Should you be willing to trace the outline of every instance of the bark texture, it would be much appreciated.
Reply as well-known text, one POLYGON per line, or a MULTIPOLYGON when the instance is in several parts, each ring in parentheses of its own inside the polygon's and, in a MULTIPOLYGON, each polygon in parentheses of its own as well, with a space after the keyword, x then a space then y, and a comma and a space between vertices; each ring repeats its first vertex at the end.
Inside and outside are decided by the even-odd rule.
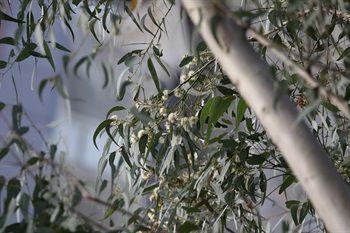
POLYGON ((271 75, 267 65, 253 49, 247 40, 243 30, 216 8, 211 0, 182 0, 184 6, 194 24, 198 26, 202 36, 207 44, 217 57, 232 82, 257 116, 274 142, 282 152, 289 165, 300 182, 318 212, 331 232, 348 232, 350 228, 350 210, 348 203, 350 196, 349 188, 337 171, 332 163, 309 130, 304 122, 296 123, 298 112, 287 96, 278 96, 278 84, 271 75), (214 21, 218 24, 213 34, 212 26, 214 21))

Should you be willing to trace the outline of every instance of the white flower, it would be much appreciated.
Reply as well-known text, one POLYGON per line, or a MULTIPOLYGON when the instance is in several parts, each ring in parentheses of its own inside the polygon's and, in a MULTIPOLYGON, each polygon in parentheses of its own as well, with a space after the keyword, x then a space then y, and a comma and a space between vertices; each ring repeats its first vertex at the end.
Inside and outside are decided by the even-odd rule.
POLYGON ((146 131, 144 130, 140 130, 137 135, 138 138, 140 138, 146 134, 146 131))
POLYGON ((167 116, 167 109, 165 107, 161 107, 159 111, 161 115, 162 114, 163 116, 167 116))
POLYGON ((166 129, 169 133, 170 131, 170 125, 169 121, 166 121, 165 126, 166 129))
POLYGON ((117 115, 113 115, 109 118, 113 120, 111 123, 112 126, 118 126, 119 125, 118 116, 117 115))
POLYGON ((177 116, 177 114, 175 113, 170 113, 168 116, 168 121, 171 123, 175 123, 177 116))
POLYGON ((162 99, 165 100, 167 100, 170 93, 170 91, 168 90, 164 90, 163 93, 162 99))
POLYGON ((180 123, 182 127, 183 127, 185 131, 189 131, 189 129, 190 123, 188 118, 186 117, 184 117, 182 118, 180 123))
POLYGON ((186 81, 187 77, 186 75, 181 75, 180 78, 180 82, 182 83, 186 81))
POLYGON ((189 118, 189 122, 191 126, 195 125, 196 124, 198 120, 198 116, 192 116, 189 118))
POLYGON ((135 106, 138 110, 141 106, 141 104, 139 102, 135 102, 135 106))
POLYGON ((194 75, 195 72, 192 70, 188 72, 188 76, 190 77, 194 75))
POLYGON ((136 135, 134 134, 132 134, 130 138, 130 140, 132 144, 136 143, 138 139, 136 135))
POLYGON ((180 88, 176 88, 174 92, 174 95, 179 98, 182 97, 182 92, 180 88))
POLYGON ((171 146, 173 146, 180 145, 182 141, 182 138, 181 137, 176 135, 175 137, 174 135, 174 145, 171 146))
POLYGON ((160 137, 159 139, 159 143, 164 143, 165 142, 165 138, 164 137, 160 137))

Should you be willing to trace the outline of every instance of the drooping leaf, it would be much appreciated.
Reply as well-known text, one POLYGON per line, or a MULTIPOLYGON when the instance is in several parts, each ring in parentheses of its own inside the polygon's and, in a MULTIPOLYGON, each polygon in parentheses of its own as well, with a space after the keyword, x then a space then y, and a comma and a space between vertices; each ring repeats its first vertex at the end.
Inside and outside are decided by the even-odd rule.
POLYGON ((5 157, 8 153, 9 152, 9 148, 7 147, 3 148, 0 150, 0 160, 5 157))
POLYGON ((97 143, 96 140, 101 131, 103 130, 113 122, 113 119, 107 119, 105 120, 101 123, 99 125, 95 131, 93 137, 93 142, 96 148, 98 149, 97 143))
POLYGON ((1 10, 0 11, 0 20, 2 20, 14 22, 18 23, 22 24, 20 23, 25 23, 25 21, 19 20, 8 15, 1 10))
POLYGON ((280 194, 285 191, 288 187, 294 183, 295 179, 296 178, 292 175, 288 175, 284 180, 280 187, 279 191, 279 195, 280 194))
POLYGON ((0 44, 16 45, 19 43, 13 38, 11 37, 4 37, 0 39, 0 44))
POLYGON ((71 51, 62 45, 57 42, 55 42, 55 47, 60 50, 67 52, 71 52, 71 51))
POLYGON ((144 15, 141 19, 141 25, 144 30, 149 33, 154 37, 157 36, 149 29, 148 29, 145 23, 145 22, 147 15, 144 15))
POLYGON ((124 5, 125 9, 125 10, 135 24, 139 29, 142 33, 143 31, 140 25, 137 20, 128 6, 124 5))
POLYGON ((151 76, 158 91, 158 93, 162 93, 162 90, 160 89, 160 85, 157 73, 152 61, 150 57, 147 62, 149 71, 150 71, 151 76))
POLYGON ((170 78, 170 74, 168 70, 165 66, 163 62, 161 61, 160 57, 156 56, 154 56, 154 57, 158 63, 170 78))
POLYGON ((344 57, 349 55, 350 53, 350 47, 349 47, 345 49, 337 60, 338 61, 344 58, 344 57))
POLYGON ((116 106, 112 108, 111 108, 106 115, 106 118, 108 118, 111 113, 116 111, 120 111, 124 110, 127 111, 124 107, 120 106, 116 106))
POLYGON ((241 98, 238 103, 237 107, 236 120, 236 124, 235 126, 237 131, 239 128, 239 126, 244 117, 245 111, 247 110, 248 106, 242 97, 241 98))
POLYGON ((44 47, 45 53, 50 64, 54 72, 56 71, 54 61, 49 47, 46 41, 43 41, 43 45, 44 47))
POLYGON ((163 31, 161 27, 156 21, 152 13, 152 6, 149 6, 147 10, 148 14, 149 15, 151 19, 154 24, 155 25, 156 25, 159 30, 163 31))

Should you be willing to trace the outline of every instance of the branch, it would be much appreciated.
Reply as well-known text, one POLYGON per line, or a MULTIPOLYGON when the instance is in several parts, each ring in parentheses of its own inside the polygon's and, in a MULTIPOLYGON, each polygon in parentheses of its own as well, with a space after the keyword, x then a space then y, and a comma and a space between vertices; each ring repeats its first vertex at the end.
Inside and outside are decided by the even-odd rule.
POLYGON ((198 26, 202 36, 219 61, 233 83, 257 116, 274 142, 279 148, 308 195, 313 204, 331 232, 347 232, 350 226, 350 208, 348 208, 348 200, 350 196, 349 188, 337 171, 325 152, 308 129, 304 121, 296 123, 298 113, 287 96, 281 96, 278 92, 279 83, 273 79, 267 65, 254 50, 246 39, 243 29, 233 20, 227 17, 210 0, 195 1, 191 0, 182 0, 184 6, 194 24, 198 26))

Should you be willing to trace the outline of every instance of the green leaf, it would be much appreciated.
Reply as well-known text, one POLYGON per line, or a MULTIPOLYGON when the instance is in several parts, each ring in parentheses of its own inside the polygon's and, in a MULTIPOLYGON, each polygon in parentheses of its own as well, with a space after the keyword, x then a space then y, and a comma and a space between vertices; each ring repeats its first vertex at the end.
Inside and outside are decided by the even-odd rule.
POLYGON ((128 165, 131 169, 132 166, 132 163, 131 162, 128 154, 125 148, 125 146, 122 146, 121 149, 121 153, 124 160, 128 165))
POLYGON ((144 30, 149 33, 154 37, 156 37, 156 35, 150 30, 146 27, 145 22, 147 15, 144 15, 141 20, 141 25, 144 30))
POLYGON ((106 118, 108 118, 111 113, 116 111, 120 111, 124 110, 127 111, 124 107, 120 106, 116 106, 112 108, 111 108, 106 115, 106 118))
POLYGON ((23 112, 22 106, 20 105, 14 105, 12 109, 12 120, 13 128, 14 130, 18 130, 21 126, 21 119, 23 112))
POLYGON ((202 133, 203 135, 204 133, 204 124, 207 118, 209 117, 208 122, 208 124, 206 136, 206 142, 208 142, 210 138, 211 133, 216 124, 218 120, 224 113, 229 107, 232 101, 235 97, 233 96, 227 96, 223 97, 217 96, 208 101, 203 108, 201 112, 200 118, 200 122, 202 133))
POLYGON ((0 110, 1 112, 3 108, 4 109, 6 105, 5 103, 1 102, 0 103, 0 110))
POLYGON ((151 19, 154 24, 155 25, 156 25, 159 30, 163 31, 159 24, 157 23, 152 13, 152 6, 149 6, 147 10, 148 14, 149 15, 151 19))
POLYGON ((92 17, 90 18, 95 18, 93 19, 98 20, 100 19, 96 16, 96 12, 95 9, 93 13, 90 9, 90 6, 88 2, 89 1, 84 1, 84 8, 87 13, 92 17))
POLYGON ((111 33, 110 32, 107 27, 107 18, 110 13, 110 8, 111 10, 110 6, 111 2, 109 1, 107 1, 106 5, 104 9, 105 9, 102 20, 102 25, 104 29, 107 33, 111 33))
POLYGON ((245 111, 247 110, 248 106, 242 97, 241 98, 237 106, 237 110, 236 125, 236 130, 240 129, 239 128, 239 126, 244 117, 245 111))
POLYGON ((96 19, 92 19, 89 23, 89 27, 90 31, 95 39, 100 45, 101 43, 99 39, 96 34, 95 29, 95 24, 97 21, 96 19))
POLYGON ((293 184, 296 179, 295 178, 293 175, 288 175, 284 180, 280 187, 279 191, 279 195, 280 194, 286 190, 289 186, 293 184))
POLYGON ((67 52, 71 52, 71 51, 62 45, 57 42, 55 42, 55 47, 60 50, 63 51, 67 52))
POLYGON ((166 73, 170 78, 170 73, 169 72, 161 60, 158 56, 154 56, 156 60, 158 63, 166 73))
POLYGON ((143 135, 139 140, 139 149, 142 154, 144 154, 146 149, 148 140, 148 136, 147 135, 143 135))
POLYGON ((11 37, 4 37, 0 39, 0 44, 16 45, 19 43, 13 38, 11 37))
POLYGON ((49 47, 46 41, 43 41, 43 42, 45 53, 51 66, 54 72, 55 70, 56 72, 54 61, 49 47))
POLYGON ((15 60, 15 62, 20 62, 28 58, 30 55, 27 50, 23 49, 21 51, 15 60))
POLYGON ((80 202, 82 199, 82 194, 77 186, 75 186, 74 189, 74 193, 72 199, 71 207, 73 208, 77 206, 80 202))
POLYGON ((132 53, 130 52, 128 53, 127 53, 122 57, 119 59, 117 63, 118 65, 124 62, 128 57, 132 56, 132 53))
POLYGON ((65 19, 67 18, 64 18, 64 22, 65 24, 69 30, 72 36, 73 41, 74 43, 75 38, 74 33, 71 27, 69 22, 65 19))
POLYGON ((198 231, 200 228, 194 223, 187 221, 186 222, 182 224, 179 228, 179 233, 185 233, 194 231, 198 231))
POLYGON ((49 57, 45 55, 35 51, 30 51, 29 49, 28 53, 32 56, 40 58, 47 58, 49 57))
POLYGON ((338 61, 342 59, 346 56, 350 54, 350 47, 346 48, 337 60, 338 61))
POLYGON ((0 9, 0 20, 10 21, 12 22, 21 23, 25 23, 25 21, 19 20, 10 16, 6 14, 2 11, 0 9))
POLYGON ((269 155, 269 153, 267 152, 257 155, 255 155, 255 154, 248 158, 246 162, 251 165, 261 165, 266 159, 269 155))
POLYGON ((11 178, 13 179, 10 179, 7 185, 7 196, 5 202, 5 208, 6 210, 10 202, 13 198, 16 198, 19 193, 21 189, 21 186, 20 181, 15 178, 11 178))
POLYGON ((30 166, 31 166, 37 163, 40 159, 39 157, 33 157, 29 159, 26 164, 30 166))
POLYGON ((45 79, 41 81, 39 85, 38 92, 39 98, 41 102, 43 101, 42 96, 43 91, 45 87, 49 80, 50 79, 45 79))
POLYGON ((79 59, 79 60, 75 65, 73 71, 76 76, 78 76, 78 75, 77 73, 79 68, 83 63, 88 61, 88 56, 83 56, 83 57, 79 59))
POLYGON ((0 160, 5 157, 8 153, 9 152, 9 148, 7 147, 3 148, 0 150, 0 160))
POLYGON ((113 121, 113 119, 107 119, 105 120, 101 123, 99 125, 95 131, 93 137, 93 142, 96 148, 99 150, 96 142, 97 137, 101 131, 111 124, 113 121))
POLYGON ((193 56, 187 56, 185 57, 184 57, 180 63, 179 67, 182 67, 186 65, 192 61, 193 60, 193 56))
POLYGON ((302 223, 304 220, 309 210, 309 204, 310 203, 307 202, 303 203, 303 204, 300 210, 299 219, 299 223, 302 223))
POLYGON ((7 62, 6 61, 0 60, 0 69, 2 69, 6 68, 7 64, 7 62))
POLYGON ((109 75, 106 67, 103 61, 102 63, 101 63, 104 75, 105 80, 103 86, 102 84, 102 88, 103 88, 107 87, 109 80, 109 75))
POLYGON ((137 20, 130 9, 129 8, 129 7, 124 4, 125 10, 129 16, 139 29, 142 33, 143 31, 137 20))
POLYGON ((151 76, 153 80, 158 91, 158 93, 162 93, 161 88, 160 90, 160 85, 157 73, 152 61, 150 57, 147 62, 149 71, 150 71, 151 76))
POLYGON ((292 205, 290 209, 291 211, 291 215, 295 225, 297 225, 295 226, 299 225, 298 218, 298 207, 297 205, 293 205, 293 207, 292 205))
POLYGON ((126 90, 127 86, 131 85, 133 83, 129 81, 124 81, 120 86, 118 89, 117 100, 119 101, 123 100, 126 90))
POLYGON ((217 86, 218 91, 222 93, 224 95, 234 95, 238 94, 237 92, 231 89, 224 86, 217 86))
POLYGON ((6 178, 4 176, 0 176, 0 195, 1 193, 1 192, 6 183, 6 178))
POLYGON ((201 52, 205 51, 207 48, 207 46, 205 42, 204 41, 200 41, 202 42, 199 42, 196 48, 197 56, 198 57, 199 57, 201 52))
POLYGON ((300 202, 301 201, 295 200, 288 200, 290 201, 286 201, 285 204, 288 209, 291 209, 291 207, 297 205, 295 206, 299 206, 300 202))

